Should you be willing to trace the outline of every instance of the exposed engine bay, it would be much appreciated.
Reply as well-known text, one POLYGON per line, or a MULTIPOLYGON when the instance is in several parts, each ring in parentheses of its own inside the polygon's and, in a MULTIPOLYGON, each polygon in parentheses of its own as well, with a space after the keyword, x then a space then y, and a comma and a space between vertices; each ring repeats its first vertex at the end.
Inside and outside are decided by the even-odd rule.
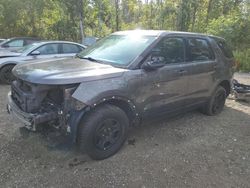
POLYGON ((69 115, 72 110, 76 110, 77 104, 76 106, 77 101, 71 97, 72 94, 77 87, 77 84, 71 85, 62 85, 62 86, 34 84, 20 80, 13 81, 11 88, 11 92, 9 95, 10 100, 12 101, 10 110, 25 124, 28 129, 35 131, 37 125, 46 123, 54 126, 54 127, 66 130, 69 130, 68 119, 69 115))

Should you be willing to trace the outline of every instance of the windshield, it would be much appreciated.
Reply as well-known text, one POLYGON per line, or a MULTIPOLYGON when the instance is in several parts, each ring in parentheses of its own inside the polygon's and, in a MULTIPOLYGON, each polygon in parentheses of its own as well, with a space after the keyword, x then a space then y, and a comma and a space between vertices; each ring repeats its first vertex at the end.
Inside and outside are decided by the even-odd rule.
POLYGON ((101 40, 92 46, 84 50, 82 53, 78 54, 78 57, 83 58, 90 58, 110 64, 119 66, 123 66, 127 65, 131 62, 137 57, 154 41, 156 37, 154 36, 132 35, 111 35, 101 40))
POLYGON ((0 46, 5 40, 7 39, 0 39, 0 46))
POLYGON ((0 41, 0 46, 1 46, 7 43, 10 39, 7 39, 3 40, 1 43, 0 41))

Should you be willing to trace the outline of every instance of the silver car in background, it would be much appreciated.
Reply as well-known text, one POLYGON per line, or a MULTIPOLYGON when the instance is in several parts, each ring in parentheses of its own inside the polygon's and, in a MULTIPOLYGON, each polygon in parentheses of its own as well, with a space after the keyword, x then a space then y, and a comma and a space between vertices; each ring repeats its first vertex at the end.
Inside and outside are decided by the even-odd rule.
POLYGON ((33 37, 13 37, 15 38, 11 38, 3 40, 0 44, 0 53, 1 51, 12 50, 17 50, 23 47, 31 44, 37 42, 41 41, 41 39, 33 37))
POLYGON ((22 48, 18 50, 8 51, 0 51, 0 82, 8 84, 10 83, 14 80, 14 76, 12 74, 12 70, 14 66, 18 64, 23 63, 34 60, 45 59, 58 58, 73 57, 80 52, 86 48, 85 46, 77 43, 61 41, 48 41, 44 42, 40 42, 31 44, 22 48))

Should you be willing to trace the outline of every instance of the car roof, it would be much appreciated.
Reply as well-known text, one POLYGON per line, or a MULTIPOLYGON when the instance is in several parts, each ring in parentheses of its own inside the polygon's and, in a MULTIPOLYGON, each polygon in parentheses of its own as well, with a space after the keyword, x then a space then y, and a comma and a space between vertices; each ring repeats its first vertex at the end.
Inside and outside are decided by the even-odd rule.
POLYGON ((36 37, 11 37, 13 38, 8 38, 8 40, 19 39, 25 39, 38 40, 42 40, 36 37))
POLYGON ((126 30, 124 31, 119 31, 112 34, 117 35, 128 35, 137 34, 149 36, 158 36, 167 31, 159 30, 126 30))
POLYGON ((73 44, 81 46, 86 48, 86 46, 82 45, 83 44, 68 41, 58 41, 54 40, 56 41, 39 41, 35 43, 37 44, 41 44, 39 45, 47 44, 60 43, 73 44))
POLYGON ((112 34, 117 35, 132 35, 138 33, 139 35, 152 36, 164 36, 170 34, 177 34, 181 35, 181 34, 185 35, 196 36, 207 37, 211 37, 223 39, 223 38, 211 35, 199 33, 190 32, 176 31, 160 30, 128 30, 124 31, 119 31, 112 34))

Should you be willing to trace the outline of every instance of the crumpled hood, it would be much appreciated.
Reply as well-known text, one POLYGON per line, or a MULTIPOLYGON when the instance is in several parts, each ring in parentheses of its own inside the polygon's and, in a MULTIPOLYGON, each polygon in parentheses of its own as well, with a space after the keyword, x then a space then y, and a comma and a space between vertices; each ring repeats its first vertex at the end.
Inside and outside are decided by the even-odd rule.
POLYGON ((13 52, 8 50, 2 49, 0 49, 0 58, 11 57, 16 57, 21 55, 21 53, 13 52))
POLYGON ((51 85, 55 85, 70 84, 79 83, 83 82, 116 77, 121 76, 127 69, 116 68, 112 66, 93 62, 86 60, 75 58, 68 58, 66 59, 54 59, 35 61, 18 65, 13 69, 13 73, 17 78, 33 83, 51 85))

